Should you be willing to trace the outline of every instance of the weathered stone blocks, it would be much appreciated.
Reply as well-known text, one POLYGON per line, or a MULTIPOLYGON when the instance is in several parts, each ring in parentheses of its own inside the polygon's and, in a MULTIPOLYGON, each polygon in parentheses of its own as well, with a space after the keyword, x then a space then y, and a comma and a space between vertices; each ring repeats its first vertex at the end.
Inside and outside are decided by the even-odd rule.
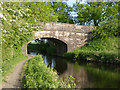
POLYGON ((96 27, 84 25, 65 24, 67 23, 46 23, 43 27, 43 31, 33 32, 35 33, 35 37, 36 39, 39 38, 55 38, 62 41, 66 43, 68 48, 68 51, 71 51, 75 49, 79 46, 83 44, 88 38, 89 37, 90 39, 91 35, 90 37, 88 33, 96 27))
MULTIPOLYGON (((96 28, 92 26, 82 25, 69 24, 63 23, 54 23, 50 22, 52 23, 41 24, 43 31, 36 31, 32 32, 34 33, 34 39, 43 38, 54 38, 59 40, 62 41, 67 44, 67 51, 71 51, 79 47, 80 47, 86 43, 86 40, 88 40, 93 36, 88 34, 91 30, 95 29, 96 28)), ((26 50, 24 49, 25 52, 27 49, 26 47, 26 50)))

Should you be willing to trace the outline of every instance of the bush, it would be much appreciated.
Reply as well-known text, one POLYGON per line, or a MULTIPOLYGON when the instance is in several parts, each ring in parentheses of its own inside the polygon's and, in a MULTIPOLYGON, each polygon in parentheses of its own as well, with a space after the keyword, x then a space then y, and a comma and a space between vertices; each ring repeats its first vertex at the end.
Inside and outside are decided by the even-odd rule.
MULTIPOLYGON (((72 86, 68 83, 62 82, 64 81, 59 80, 57 73, 51 68, 49 67, 48 69, 47 66, 45 64, 41 55, 38 55, 36 56, 25 63, 23 74, 24 78, 22 80, 23 84, 23 88, 72 88, 75 86, 72 86)), ((73 83, 72 85, 74 85, 73 83)))
POLYGON ((24 55, 20 52, 21 50, 20 49, 10 48, 2 46, 2 68, 1 66, 2 71, 0 71, 1 74, 2 72, 2 80, 5 81, 6 77, 13 69, 19 62, 26 59, 28 57, 24 55))
POLYGON ((101 40, 102 39, 93 40, 89 42, 84 46, 75 50, 71 52, 69 52, 63 55, 66 57, 71 58, 75 58, 83 61, 84 60, 97 60, 95 61, 101 60, 105 62, 108 61, 115 61, 119 59, 118 54, 118 38, 116 37, 112 37, 110 38, 109 36, 109 38, 101 40))
POLYGON ((110 37, 118 36, 118 35, 120 32, 118 29, 118 20, 114 20, 107 22, 108 23, 103 22, 102 21, 101 26, 100 26, 96 29, 92 31, 94 31, 93 35, 95 39, 102 39, 110 37))

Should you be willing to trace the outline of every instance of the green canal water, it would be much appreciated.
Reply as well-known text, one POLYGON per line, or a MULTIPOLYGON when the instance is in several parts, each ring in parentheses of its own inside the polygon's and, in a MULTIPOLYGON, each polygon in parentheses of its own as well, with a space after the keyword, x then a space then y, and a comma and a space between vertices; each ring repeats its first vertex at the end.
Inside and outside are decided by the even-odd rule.
MULTIPOLYGON (((43 57, 44 61, 47 66, 50 66, 56 70, 60 78, 62 78, 64 80, 67 78, 65 77, 72 75, 70 76, 74 77, 74 81, 76 85, 77 88, 120 88, 120 66, 111 65, 99 64, 93 63, 81 62, 77 62, 77 61, 73 63, 74 62, 70 62, 70 60, 65 59, 58 57, 53 56, 49 56, 43 55, 43 57)), ((31 55, 36 55, 38 54, 34 52, 30 52, 31 55)))

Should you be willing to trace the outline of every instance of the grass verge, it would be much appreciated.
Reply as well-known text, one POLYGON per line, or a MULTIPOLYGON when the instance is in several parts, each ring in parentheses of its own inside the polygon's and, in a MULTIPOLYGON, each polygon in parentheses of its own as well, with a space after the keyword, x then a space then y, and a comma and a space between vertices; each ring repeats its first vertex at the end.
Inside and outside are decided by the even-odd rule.
POLYGON ((62 82, 64 81, 60 80, 56 72, 52 70, 54 69, 51 68, 46 66, 41 55, 39 55, 35 56, 35 57, 31 59, 26 62, 23 68, 22 77, 23 77, 22 80, 23 88, 73 88, 75 87, 74 82, 73 84, 71 78, 70 80, 71 76, 67 81, 68 82, 62 82))
POLYGON ((65 53, 64 56, 68 58, 74 58, 80 60, 93 60, 97 61, 100 60, 104 62, 110 61, 111 63, 112 61, 116 62, 120 61, 120 57, 118 55, 118 51, 120 48, 118 46, 118 39, 120 38, 116 37, 111 37, 103 40, 99 39, 90 41, 84 46, 77 49, 71 52, 65 53))
POLYGON ((17 55, 12 58, 7 60, 2 63, 2 72, 1 70, 2 74, 2 82, 0 82, 1 83, 5 81, 6 81, 6 77, 11 73, 11 70, 12 72, 15 67, 19 62, 24 60, 28 58, 28 57, 22 54, 21 55, 17 55))

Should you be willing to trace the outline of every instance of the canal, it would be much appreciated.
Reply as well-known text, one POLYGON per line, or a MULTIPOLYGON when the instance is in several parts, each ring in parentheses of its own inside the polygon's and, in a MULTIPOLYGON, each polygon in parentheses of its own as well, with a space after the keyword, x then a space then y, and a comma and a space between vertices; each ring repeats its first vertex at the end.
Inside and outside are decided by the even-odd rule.
MULTIPOLYGON (((63 82, 66 78, 66 77, 70 76, 74 77, 74 81, 76 85, 77 88, 120 88, 120 67, 118 66, 112 65, 108 65, 95 63, 79 62, 75 61, 77 62, 71 62, 74 60, 69 60, 59 57, 53 56, 49 56, 43 55, 43 59, 46 65, 51 67, 54 68, 57 72, 59 76, 59 77, 63 79, 63 82)), ((30 54, 35 56, 36 55, 38 54, 35 52, 30 52, 30 54)))

